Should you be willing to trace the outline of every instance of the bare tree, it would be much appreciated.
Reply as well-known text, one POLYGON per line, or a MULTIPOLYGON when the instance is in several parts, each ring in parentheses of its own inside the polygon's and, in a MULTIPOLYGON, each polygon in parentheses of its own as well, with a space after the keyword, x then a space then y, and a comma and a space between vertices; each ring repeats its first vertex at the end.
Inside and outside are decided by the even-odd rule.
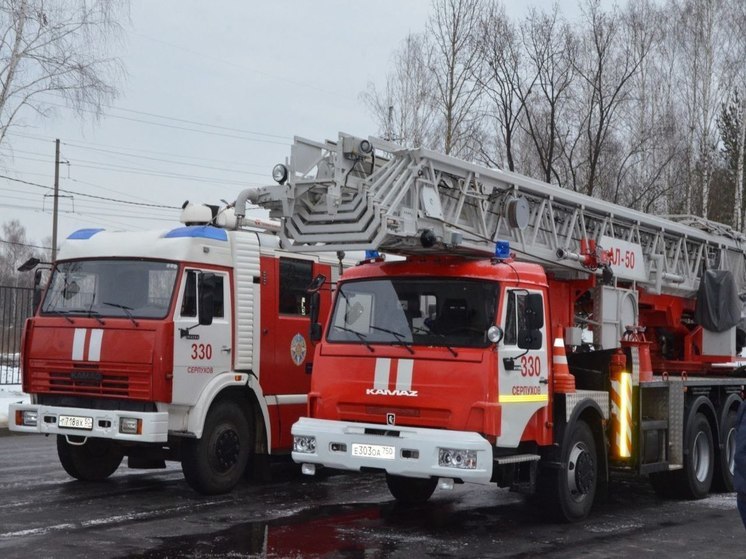
POLYGON ((50 2, 43 0, 0 0, 0 144, 4 140, 10 127, 16 123, 22 109, 28 108, 43 116, 50 115, 55 99, 48 94, 60 96, 78 110, 89 108, 99 113, 103 105, 117 96, 116 84, 124 72, 118 60, 110 56, 109 49, 121 29, 117 19, 126 6, 125 0, 57 0, 50 2))
POLYGON ((435 55, 432 61, 431 68, 435 78, 437 107, 441 114, 443 135, 442 148, 446 154, 466 156, 468 148, 478 131, 478 115, 475 110, 480 97, 481 88, 475 87, 473 77, 478 61, 479 54, 473 43, 479 31, 480 13, 483 4, 478 0, 433 0, 433 13, 428 23, 428 32, 435 47, 435 55))
POLYGON ((707 218, 713 160, 717 145, 716 116, 727 94, 729 49, 730 38, 725 24, 727 0, 672 0, 668 7, 671 21, 675 21, 677 45, 679 49, 678 64, 679 69, 678 80, 688 133, 688 149, 687 168, 689 177, 686 200, 685 213, 690 214, 695 211, 695 186, 699 186, 701 205, 700 216, 707 218))
POLYGON ((564 142, 564 134, 561 130, 560 120, 567 103, 574 72, 575 47, 567 23, 562 20, 559 14, 559 8, 556 3, 550 12, 540 12, 531 8, 522 27, 522 44, 531 68, 529 72, 536 77, 526 81, 530 87, 522 89, 522 94, 526 107, 524 127, 532 140, 539 163, 543 180, 563 184, 564 180, 560 176, 556 167, 557 160, 561 157, 559 143, 564 142))
POLYGON ((474 71, 474 78, 477 86, 483 90, 489 105, 485 111, 487 116, 495 121, 497 138, 494 142, 496 156, 491 156, 483 146, 481 150, 482 158, 489 164, 515 171, 515 136, 520 131, 519 122, 525 106, 523 95, 524 90, 529 91, 536 79, 536 75, 524 77, 523 60, 518 29, 507 17, 503 5, 493 1, 488 5, 480 22, 476 47, 480 55, 480 64, 474 71), (503 156, 507 165, 503 164, 503 156))
POLYGON ((12 220, 2 224, 2 238, 0 244, 0 286, 25 286, 31 282, 31 274, 22 274, 17 271, 18 267, 29 258, 35 254, 35 248, 28 240, 25 228, 18 220, 12 220))
POLYGON ((621 11, 625 39, 634 53, 633 58, 641 60, 639 68, 629 82, 630 94, 621 108, 616 131, 622 145, 621 160, 617 162, 616 179, 610 198, 613 202, 648 211, 655 207, 665 212, 666 194, 680 186, 670 168, 681 153, 681 136, 677 133, 671 101, 670 70, 663 46, 668 43, 665 31, 667 14, 652 0, 639 0, 628 4, 621 11))
POLYGON ((434 148, 437 142, 436 127, 436 119, 433 75, 430 71, 432 48, 425 35, 409 35, 393 56, 393 68, 387 75, 384 91, 378 91, 375 84, 369 83, 367 91, 360 96, 370 109, 378 124, 380 134, 385 138, 410 147, 419 146, 434 148))
POLYGON ((734 198, 732 224, 736 230, 743 231, 746 227, 746 216, 744 212, 744 189, 746 188, 744 172, 744 162, 746 158, 746 69, 743 64, 746 59, 746 3, 734 1, 728 6, 729 14, 728 20, 729 34, 733 41, 728 67, 734 71, 731 77, 733 85, 733 91, 728 102, 728 106, 723 108, 719 125, 726 155, 729 160, 731 169, 734 173, 734 198))
POLYGON ((600 0, 587 0, 584 12, 588 27, 582 39, 580 51, 585 55, 578 58, 575 68, 582 81, 582 99, 586 109, 582 114, 582 128, 585 139, 586 157, 579 162, 584 168, 584 192, 593 196, 602 168, 602 157, 615 129, 617 115, 622 105, 628 100, 630 92, 630 81, 635 75, 648 51, 634 49, 625 36, 624 23, 617 9, 607 12, 602 11, 600 0))

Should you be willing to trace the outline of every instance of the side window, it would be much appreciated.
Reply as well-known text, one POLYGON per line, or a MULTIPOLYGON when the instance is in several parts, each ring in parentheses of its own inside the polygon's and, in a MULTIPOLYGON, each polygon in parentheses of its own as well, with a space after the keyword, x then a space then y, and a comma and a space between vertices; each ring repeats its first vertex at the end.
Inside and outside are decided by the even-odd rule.
POLYGON ((312 281, 312 269, 313 263, 310 261, 281 258, 280 261, 279 302, 279 306, 278 310, 280 314, 288 314, 306 316, 308 315, 308 303, 306 295, 306 289, 312 281))
POLYGON ((216 275, 214 284, 215 286, 213 302, 214 301, 213 309, 214 307, 213 316, 216 318, 224 318, 224 276, 220 275, 216 275))
POLYGON ((197 289, 196 284, 197 272, 193 270, 186 271, 186 276, 184 284, 184 291, 182 299, 182 304, 180 314, 183 317, 197 317, 197 289))
POLYGON ((519 335, 524 334, 526 329, 526 292, 520 291, 509 291, 508 296, 505 323, 505 332, 504 343, 507 345, 517 345, 519 335))

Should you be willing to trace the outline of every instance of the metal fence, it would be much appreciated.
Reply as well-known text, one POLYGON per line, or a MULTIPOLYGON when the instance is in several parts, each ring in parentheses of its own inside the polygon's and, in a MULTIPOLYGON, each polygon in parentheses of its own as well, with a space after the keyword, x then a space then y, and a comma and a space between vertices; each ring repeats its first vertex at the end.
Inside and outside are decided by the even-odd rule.
POLYGON ((20 384, 20 341, 24 320, 31 315, 33 310, 33 288, 0 286, 0 385, 15 384, 20 384))

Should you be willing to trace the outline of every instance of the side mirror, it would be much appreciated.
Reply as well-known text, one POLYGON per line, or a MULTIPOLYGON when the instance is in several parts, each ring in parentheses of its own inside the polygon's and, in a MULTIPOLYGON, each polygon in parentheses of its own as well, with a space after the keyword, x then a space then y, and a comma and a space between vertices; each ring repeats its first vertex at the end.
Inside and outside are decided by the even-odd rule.
POLYGON ((198 287, 198 304, 199 324, 204 326, 211 325, 214 317, 214 303, 216 278, 215 274, 207 272, 199 274, 198 287))
POLYGON ((38 269, 34 272, 33 293, 32 303, 33 307, 34 314, 38 308, 41 301, 42 292, 41 285, 42 273, 44 272, 40 269, 38 269))
POLYGON ((540 330, 544 325, 544 317, 543 298, 541 294, 537 293, 532 293, 527 295, 526 306, 526 325, 529 330, 540 330))
POLYGON ((322 328, 318 321, 320 309, 320 296, 319 291, 327 279, 323 274, 318 274, 307 288, 306 291, 309 297, 309 314, 310 318, 309 337, 312 342, 318 342, 322 336, 322 328))
POLYGON ((528 329, 518 334, 517 345, 520 349, 532 350, 540 349, 542 345, 542 335, 540 329, 528 329))

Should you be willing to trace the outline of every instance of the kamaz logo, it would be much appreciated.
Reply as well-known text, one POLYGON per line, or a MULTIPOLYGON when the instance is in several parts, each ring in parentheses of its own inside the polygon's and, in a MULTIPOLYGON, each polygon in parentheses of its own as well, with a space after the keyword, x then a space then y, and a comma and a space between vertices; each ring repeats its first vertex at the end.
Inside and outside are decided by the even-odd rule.
POLYGON ((413 359, 403 359, 393 360, 395 365, 395 386, 392 390, 389 385, 392 369, 392 359, 388 358, 377 358, 376 362, 373 387, 366 390, 366 395, 395 396, 418 397, 418 390, 412 390, 413 359))
POLYGON ((414 397, 418 396, 418 391, 414 390, 403 390, 377 389, 367 389, 366 392, 367 395, 376 395, 399 396, 405 396, 414 397))

